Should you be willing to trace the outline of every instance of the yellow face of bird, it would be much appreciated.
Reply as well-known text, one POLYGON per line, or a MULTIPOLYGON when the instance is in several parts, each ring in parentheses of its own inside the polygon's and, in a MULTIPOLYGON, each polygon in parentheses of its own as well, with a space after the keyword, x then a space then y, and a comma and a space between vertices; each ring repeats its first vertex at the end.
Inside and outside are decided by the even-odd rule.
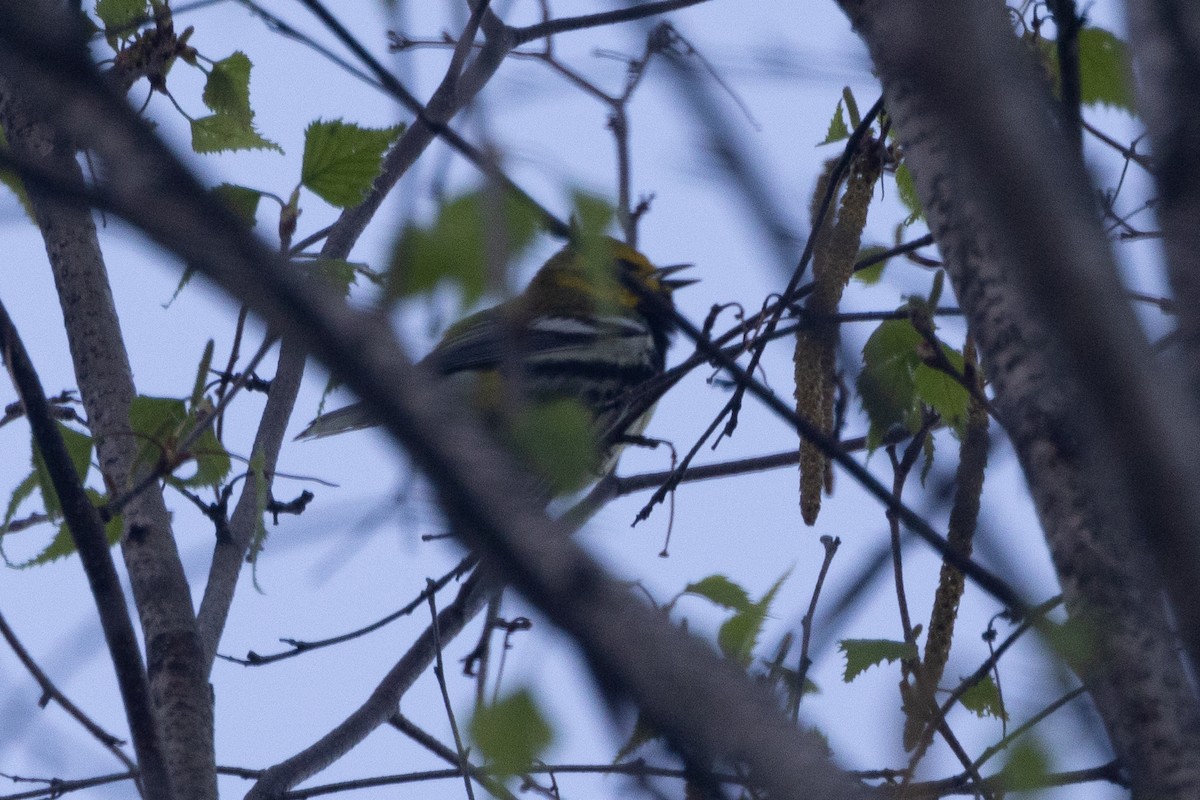
POLYGON ((568 246, 550 258, 534 278, 527 293, 536 312, 539 306, 558 309, 565 312, 582 314, 605 310, 627 313, 640 309, 644 299, 630 287, 637 286, 671 304, 673 290, 693 281, 668 280, 667 276, 680 267, 656 268, 642 253, 613 238, 601 237, 582 247, 568 246))

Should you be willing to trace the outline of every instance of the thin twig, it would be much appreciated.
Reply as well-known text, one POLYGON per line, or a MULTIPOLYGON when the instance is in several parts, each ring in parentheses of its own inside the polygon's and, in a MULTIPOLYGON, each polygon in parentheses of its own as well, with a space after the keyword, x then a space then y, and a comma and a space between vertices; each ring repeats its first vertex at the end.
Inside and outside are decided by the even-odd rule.
POLYGON ((752 394, 774 414, 786 422, 845 470, 869 493, 899 517, 904 524, 986 592, 1007 607, 1023 613, 1030 607, 1005 580, 975 563, 961 557, 927 521, 909 507, 893 498, 890 492, 869 470, 840 448, 835 440, 805 419, 718 347, 689 320, 654 296, 642 292, 641 298, 662 313, 670 316, 682 334, 694 342, 701 353, 727 371, 736 382, 752 394))
POLYGON ((810 649, 812 626, 819 597, 831 564, 841 543, 840 537, 824 535, 819 539, 824 548, 824 556, 807 610, 801 621, 802 639, 797 677, 796 700, 791 709, 793 721, 798 722, 800 704, 803 698, 804 688, 812 661, 809 655, 810 649))
MULTIPOLYGON (((816 234, 827 220, 843 177, 856 157, 876 118, 883 111, 883 99, 881 95, 864 116, 849 137, 838 161, 830 174, 827 187, 813 220, 813 229, 807 238, 803 252, 781 296, 778 312, 767 317, 763 333, 769 338, 779 323, 784 305, 797 299, 793 296, 813 256, 818 238, 816 234)), ((738 414, 746 388, 740 384, 727 405, 730 410, 729 418, 721 437, 730 436, 737 424, 738 414)), ((753 376, 766 347, 761 346, 751 349, 751 358, 746 372, 753 376)))
POLYGON ((460 759, 457 753, 398 711, 389 721, 390 725, 446 762, 457 767, 457 771, 469 779, 473 779, 490 794, 504 800, 516 800, 515 796, 501 783, 489 776, 486 768, 477 766, 460 759))
POLYGON ((1087 691, 1086 687, 1079 686, 1063 695, 1048 705, 1024 723, 1003 737, 1000 741, 984 750, 977 759, 972 763, 977 770, 988 760, 998 753, 1003 751, 1007 746, 1056 711, 1075 699, 1085 695, 1087 691))
MULTIPOLYGON (((900 538, 900 521, 898 515, 889 511, 887 516, 891 538, 893 576, 904 641, 915 646, 915 637, 910 617, 904 584, 900 538)), ((906 447, 902 456, 897 459, 894 446, 888 446, 887 452, 893 468, 893 478, 892 495, 898 505, 902 500, 903 488, 912 469, 923 448, 934 418, 930 415, 924 422, 921 428, 906 447)))
MULTIPOLYGON (((240 308, 235 327, 234 336, 226 368, 220 375, 218 386, 215 393, 217 405, 221 406, 228 387, 233 378, 235 368, 240 355, 240 348, 249 312, 249 307, 244 304, 240 308)), ((218 414, 215 429, 216 438, 223 443, 223 430, 224 414, 218 414)))
POLYGON ((1045 622, 1046 615, 1064 601, 1060 595, 1029 609, 1022 613, 1022 622, 971 675, 961 681, 937 710, 921 737, 921 743, 914 750, 914 758, 928 743, 934 731, 944 722, 948 714, 966 692, 987 676, 995 667, 1001 657, 1026 631, 1045 622))
POLYGON ((250 360, 245 370, 234 380, 225 396, 215 408, 207 413, 200 413, 193 428, 174 446, 174 458, 163 459, 132 487, 109 501, 100 510, 104 520, 112 519, 134 498, 187 461, 194 457, 191 448, 225 410, 245 386, 257 366, 276 341, 273 337, 268 337, 250 360))
POLYGON ((157 715, 150 698, 150 689, 138 642, 99 512, 85 492, 56 422, 50 413, 41 382, 5 306, 0 301, 0 351, 21 401, 47 471, 60 501, 61 509, 88 580, 115 672, 146 794, 150 797, 168 797, 169 781, 156 723, 157 715))
POLYGON ((37 704, 43 708, 51 699, 55 702, 77 721, 124 765, 131 770, 136 770, 136 764, 120 749, 124 741, 106 731, 94 721, 59 690, 26 650, 13 631, 2 614, 0 614, 0 633, 18 658, 41 688, 43 695, 37 704))
POLYGON ((513 34, 517 44, 523 44, 559 33, 586 29, 641 19, 698 4, 707 0, 660 0, 613 11, 545 21, 522 28, 514 29, 513 34))
POLYGON ((489 9, 490 0, 476 0, 472 5, 471 13, 457 44, 454 49, 446 74, 456 79, 461 76, 467 57, 471 50, 483 18, 489 9))
POLYGON ((66 780, 55 778, 21 778, 5 775, 4 777, 14 781, 35 782, 48 784, 43 789, 0 795, 0 800, 35 800, 39 798, 48 798, 52 800, 68 793, 126 781, 136 781, 137 773, 133 771, 121 772, 75 780, 66 780))
POLYGON ((1060 81, 1060 107, 1066 131, 1076 152, 1081 154, 1082 148, 1081 78, 1080 69, 1079 34, 1084 22, 1077 12, 1075 0, 1049 0, 1048 5, 1055 23, 1056 30, 1056 47, 1060 81))
POLYGON ((428 583, 426 587, 417 597, 401 608, 370 624, 350 632, 321 640, 309 641, 286 638, 279 640, 288 645, 293 649, 263 656, 250 650, 245 658, 240 659, 235 657, 218 654, 217 658, 245 666, 262 666, 297 656, 309 652, 353 640, 382 628, 394 621, 410 614, 418 607, 426 602, 430 593, 439 591, 452 580, 459 578, 476 563, 474 557, 466 557, 442 577, 428 583))
POLYGON ((463 774, 466 793, 468 800, 474 800, 473 786, 469 773, 469 761, 461 737, 446 683, 435 594, 432 590, 433 581, 429 581, 426 594, 431 616, 430 628, 433 639, 434 659, 433 671, 437 680, 454 740, 457 753, 457 763, 463 774))
POLYGON ((1126 147, 1102 132, 1084 120, 1083 129, 1106 145, 1117 151, 1127 160, 1135 163, 1147 170, 1152 169, 1151 157, 1137 152, 1132 147, 1126 147))
POLYGON ((471 163, 491 180, 502 186, 539 215, 542 223, 554 234, 564 239, 571 238, 571 227, 544 207, 503 172, 495 160, 470 143, 446 123, 432 118, 427 112, 425 106, 395 78, 319 0, 300 0, 304 5, 364 64, 389 94, 397 100, 425 126, 471 163))

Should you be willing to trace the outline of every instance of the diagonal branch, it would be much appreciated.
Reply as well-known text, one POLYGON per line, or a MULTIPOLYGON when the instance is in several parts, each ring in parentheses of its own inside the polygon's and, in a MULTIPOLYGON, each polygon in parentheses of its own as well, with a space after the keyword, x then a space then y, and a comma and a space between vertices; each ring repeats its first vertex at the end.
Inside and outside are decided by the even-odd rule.
POLYGON ((33 435, 59 499, 63 514, 89 582, 116 675, 140 768, 145 796, 149 800, 168 800, 171 796, 169 779, 163 757, 145 670, 136 637, 99 513, 85 493, 56 422, 51 415, 40 381, 5 307, 0 302, 0 353, 24 407, 33 435))
POLYGON ((513 33, 517 45, 524 44, 561 33, 583 30, 650 17, 698 4, 708 0, 658 0, 658 2, 651 2, 612 11, 548 20, 522 28, 515 29, 513 33))
POLYGON ((136 765, 121 748, 125 742, 102 728, 59 690, 24 647, 1 613, 0 616, 0 634, 42 690, 43 696, 38 705, 43 706, 51 699, 58 704, 121 762, 125 766, 131 770, 136 770, 136 765))
MULTIPOLYGON (((96 453, 107 488, 114 493, 128 487, 137 459, 137 443, 130 430, 129 411, 137 391, 91 213, 84 205, 62 200, 81 191, 85 181, 75 156, 77 141, 49 129, 42 119, 42 104, 30 97, 18 56, 11 49, 0 49, 0 114, 12 155, 36 166, 69 190, 66 195, 43 192, 37 185, 28 185, 31 204, 45 244, 59 297, 78 386, 96 444, 96 453)), ((125 533, 120 542, 142 630, 152 698, 173 790, 195 798, 215 797, 211 693, 199 661, 200 648, 189 587, 171 528, 171 520, 160 490, 141 492, 122 512, 125 533)), ((72 39, 73 51, 63 53, 64 60, 92 68, 85 43, 72 39)), ((60 30, 53 15, 37 21, 46 36, 60 30)), ((7 17, 17 10, 27 13, 21 4, 1 3, 0 13, 7 17)), ((6 21, 0 28, 9 36, 17 30, 6 21)), ((97 77, 98 91, 108 93, 111 88, 97 77)))

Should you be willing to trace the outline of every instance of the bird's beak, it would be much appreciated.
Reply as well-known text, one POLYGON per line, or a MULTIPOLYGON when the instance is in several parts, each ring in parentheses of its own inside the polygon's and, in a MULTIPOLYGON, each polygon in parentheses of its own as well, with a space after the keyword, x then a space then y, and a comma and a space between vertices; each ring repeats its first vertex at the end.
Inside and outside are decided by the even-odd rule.
POLYGON ((662 285, 673 290, 685 287, 699 282, 699 279, 670 279, 669 276, 693 266, 693 264, 676 264, 660 267, 656 269, 656 277, 658 277, 662 285))

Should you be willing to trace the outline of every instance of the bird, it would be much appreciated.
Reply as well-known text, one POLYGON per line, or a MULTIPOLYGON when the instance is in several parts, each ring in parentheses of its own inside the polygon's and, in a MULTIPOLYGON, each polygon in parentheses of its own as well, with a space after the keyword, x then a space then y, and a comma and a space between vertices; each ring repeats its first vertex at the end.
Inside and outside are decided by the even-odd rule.
MULTIPOLYGON (((498 430, 557 491, 577 487, 612 471, 623 445, 640 439, 654 406, 644 398, 645 385, 665 372, 666 354, 676 328, 673 292, 698 281, 673 277, 691 263, 656 267, 642 253, 617 239, 605 236, 571 242, 545 261, 524 291, 504 302, 470 315, 451 326, 421 364, 453 385, 455 390, 488 424, 498 430), (563 451, 575 451, 570 464, 563 463, 563 451), (579 445, 581 428, 587 443, 579 445)), ((362 402, 316 416, 296 438, 309 440, 371 427, 378 423, 362 402)))

